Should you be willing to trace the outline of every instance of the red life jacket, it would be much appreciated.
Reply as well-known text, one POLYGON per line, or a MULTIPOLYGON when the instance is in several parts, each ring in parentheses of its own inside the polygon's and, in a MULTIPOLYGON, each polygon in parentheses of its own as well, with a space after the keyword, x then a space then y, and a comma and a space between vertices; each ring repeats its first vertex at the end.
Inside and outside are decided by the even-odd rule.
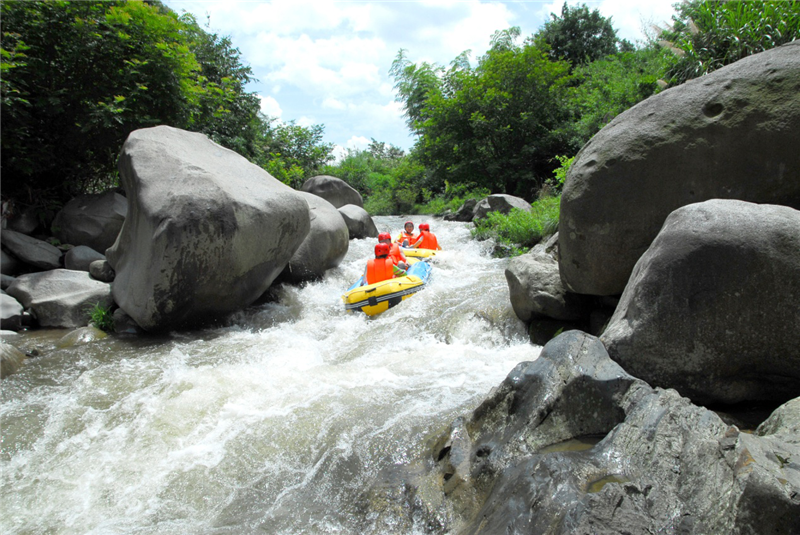
POLYGON ((422 241, 418 248, 435 250, 440 250, 441 248, 435 235, 428 231, 421 231, 422 241))
POLYGON ((370 259, 368 261, 366 273, 366 280, 367 284, 374 284, 374 283, 394 278, 394 264, 391 258, 386 257, 384 258, 370 259))
POLYGON ((394 243, 391 244, 390 257, 395 265, 399 262, 403 262, 407 263, 406 257, 401 253, 399 244, 394 243))

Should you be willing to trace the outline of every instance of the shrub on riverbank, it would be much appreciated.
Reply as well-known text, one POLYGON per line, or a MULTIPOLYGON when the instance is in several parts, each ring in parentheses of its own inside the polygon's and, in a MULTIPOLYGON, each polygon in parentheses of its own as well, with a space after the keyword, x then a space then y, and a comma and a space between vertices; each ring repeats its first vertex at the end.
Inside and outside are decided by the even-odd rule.
POLYGON ((547 196, 535 201, 530 212, 514 209, 509 214, 505 215, 498 212, 492 212, 484 219, 476 221, 472 234, 478 240, 493 238, 500 243, 510 247, 513 255, 523 254, 547 236, 553 234, 557 231, 560 212, 560 196, 547 196))

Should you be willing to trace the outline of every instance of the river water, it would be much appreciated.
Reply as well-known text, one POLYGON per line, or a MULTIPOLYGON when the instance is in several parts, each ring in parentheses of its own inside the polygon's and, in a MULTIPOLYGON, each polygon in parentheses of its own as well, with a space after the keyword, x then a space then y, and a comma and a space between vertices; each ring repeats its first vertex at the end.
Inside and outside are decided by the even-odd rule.
MULTIPOLYGON (((523 324, 514 316, 503 271, 508 260, 490 258, 491 243, 472 241, 468 224, 436 221, 431 225, 444 249, 437 257, 429 287, 375 318, 344 312, 340 295, 362 272, 376 240, 351 240, 347 258, 322 281, 301 287, 278 286, 275 301, 237 313, 218 327, 157 337, 111 338, 76 348, 57 350, 53 346, 66 331, 42 331, 15 338, 17 346, 40 348, 42 356, 29 360, 20 373, 2 381, 2 426, 0 532, 18 534, 123 534, 356 533, 365 520, 353 504, 381 470, 419 456, 429 435, 471 409, 521 361, 537 359, 540 348, 529 344, 523 324)), ((395 216, 374 218, 380 231, 399 232, 403 221, 395 216)))

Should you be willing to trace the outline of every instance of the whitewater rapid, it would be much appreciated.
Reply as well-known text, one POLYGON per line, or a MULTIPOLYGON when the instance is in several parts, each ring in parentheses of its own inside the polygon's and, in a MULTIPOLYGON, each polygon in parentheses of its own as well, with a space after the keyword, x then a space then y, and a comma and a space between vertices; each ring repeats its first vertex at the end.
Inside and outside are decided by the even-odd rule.
MULTIPOLYGON (((491 243, 472 241, 467 223, 431 221, 444 250, 437 256, 429 287, 375 318, 344 312, 340 295, 361 273, 376 241, 352 240, 345 261, 322 280, 302 287, 281 286, 273 292, 275 300, 235 314, 217 327, 156 337, 111 338, 76 348, 53 349, 64 330, 24 334, 13 342, 27 349, 38 347, 43 356, 29 360, 20 373, 3 381, 0 414, 2 428, 0 522, 3 534, 115 534, 352 533, 365 522, 354 503, 382 469, 409 461, 421 452, 427 437, 473 407, 520 362, 537 359, 540 348, 529 343, 525 328, 511 310, 504 270, 508 260, 490 258, 491 243)), ((399 232, 403 220, 395 216, 374 218, 380 231, 399 232)))

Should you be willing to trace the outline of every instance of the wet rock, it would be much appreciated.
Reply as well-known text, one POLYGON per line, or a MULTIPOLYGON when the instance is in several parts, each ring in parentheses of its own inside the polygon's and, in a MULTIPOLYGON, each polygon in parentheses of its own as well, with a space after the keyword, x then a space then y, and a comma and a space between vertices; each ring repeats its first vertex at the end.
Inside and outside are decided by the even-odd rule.
POLYGON ((800 447, 776 437, 759 437, 738 432, 709 410, 695 406, 672 390, 655 389, 628 374, 609 358, 599 340, 576 330, 557 337, 546 346, 537 361, 519 364, 476 410, 441 434, 424 457, 409 464, 405 472, 396 467, 365 495, 375 532, 400 533, 409 523, 433 533, 531 533, 542 534, 605 533, 795 533, 800 527, 800 464, 795 463, 800 447), (455 429, 460 444, 457 458, 453 458, 455 429))
POLYGON ((361 194, 344 181, 336 177, 325 175, 320 175, 307 179, 301 187, 301 191, 310 193, 321 197, 329 202, 338 209, 346 205, 351 204, 363 208, 363 200, 361 194))
POLYGON ((483 199, 476 204, 473 211, 473 220, 486 218, 490 212, 498 212, 502 214, 506 214, 510 213, 512 209, 516 209, 531 212, 532 206, 526 201, 518 197, 504 194, 494 194, 483 199))
POLYGON ((3 292, 0 296, 0 328, 5 330, 18 331, 22 328, 22 320, 24 311, 24 307, 13 297, 3 292))
POLYGON ((90 263, 88 271, 93 278, 100 281, 110 283, 114 281, 115 275, 114 270, 105 258, 101 260, 96 260, 90 263))
POLYGON ((57 248, 44 241, 10 230, 2 230, 2 245, 10 251, 16 258, 29 265, 42 270, 58 269, 61 265, 62 252, 57 248))
POLYGON ((362 208, 356 205, 350 204, 338 208, 338 210, 344 219, 349 232, 349 239, 377 238, 378 234, 378 230, 371 216, 362 208))
POLYGON ((101 330, 93 326, 87 326, 72 331, 63 337, 56 343, 56 348, 61 349, 84 345, 109 337, 108 334, 101 330))
POLYGON ((105 261, 105 256, 104 255, 87 246, 80 245, 72 248, 64 255, 64 265, 66 269, 89 272, 91 263, 95 261, 105 261))
POLYGON ((0 340, 0 378, 3 379, 17 372, 25 362, 26 356, 23 352, 3 340, 0 340))
POLYGON ((127 334, 138 335, 144 332, 142 328, 137 324, 133 318, 128 315, 125 311, 119 308, 114 311, 113 316, 114 332, 118 334, 127 334))
POLYGON ((4 292, 14 281, 15 279, 16 278, 5 274, 1 274, 3 275, 0 275, 0 287, 4 292))
POLYGON ((714 198, 738 199, 753 202, 785 205, 800 209, 800 153, 797 149, 797 134, 800 130, 800 40, 750 57, 648 98, 615 118, 583 147, 569 170, 561 201, 561 273, 568 290, 582 294, 621 295, 635 264, 657 235, 669 213, 680 207, 714 198))
POLYGON ((40 227, 40 220, 35 207, 28 207, 17 213, 14 213, 12 217, 7 220, 8 229, 30 236, 34 234, 40 227))
POLYGON ((239 155, 214 143, 205 136, 165 126, 159 126, 132 132, 123 146, 119 161, 120 174, 129 202, 128 214, 116 243, 106 251, 107 260, 116 273, 113 289, 115 301, 143 328, 152 332, 188 327, 221 317, 251 304, 268 288, 285 267, 307 234, 310 226, 308 204, 300 195, 239 155))
POLYGON ((74 328, 89 324, 89 314, 94 305, 99 305, 107 308, 113 305, 110 285, 93 279, 85 272, 60 269, 45 272, 22 275, 8 288, 8 293, 19 301, 25 308, 30 310, 40 326, 74 328))
POLYGON ((735 403, 750 400, 786 401, 800 394, 800 219, 800 212, 784 206, 760 205, 734 200, 712 200, 683 207, 669 215, 661 232, 637 264, 603 339, 611 356, 629 372, 656 386, 674 388, 699 403, 735 403))
POLYGON ((349 230, 342 215, 334 206, 323 198, 309 193, 301 192, 309 206, 310 222, 310 231, 282 273, 280 279, 296 283, 322 278, 326 270, 336 267, 341 263, 349 248, 349 230))
POLYGON ((97 251, 104 252, 113 245, 121 229, 127 214, 128 207, 126 198, 112 190, 99 194, 89 194, 79 195, 65 204, 61 211, 57 214, 52 226, 54 235, 62 242, 78 246, 85 246, 97 251))

